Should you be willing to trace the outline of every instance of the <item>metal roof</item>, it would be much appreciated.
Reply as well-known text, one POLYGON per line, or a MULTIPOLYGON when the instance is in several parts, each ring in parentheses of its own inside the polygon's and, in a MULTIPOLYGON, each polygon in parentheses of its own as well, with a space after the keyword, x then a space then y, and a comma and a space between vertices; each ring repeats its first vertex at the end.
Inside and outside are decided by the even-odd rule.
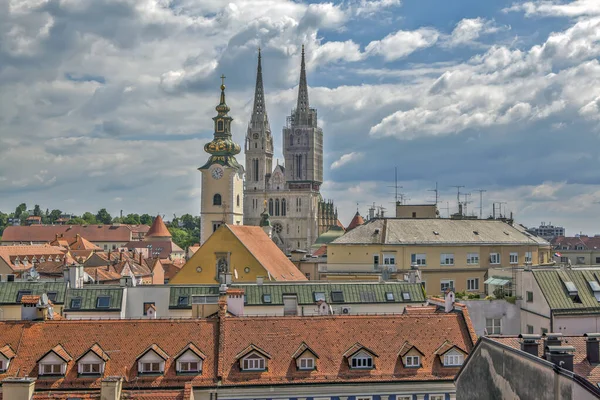
POLYGON ((207 285, 203 286, 199 285, 195 285, 191 286, 170 286, 169 307, 171 309, 191 309, 191 297, 197 295, 219 295, 219 285, 207 285), (187 305, 183 306, 179 304, 179 298, 187 295, 187 305))
POLYGON ((557 269, 555 270, 535 270, 532 272, 549 306, 554 313, 568 314, 595 313, 600 313, 600 303, 596 298, 589 285, 590 281, 600 281, 600 270, 565 270, 557 269), (572 282, 578 296, 570 296, 565 283, 572 282))
POLYGON ((63 304, 65 301, 65 296, 67 284, 63 282, 20 282, 16 281, 14 282, 6 282, 0 283, 0 304, 18 304, 16 300, 19 290, 31 290, 31 295, 40 295, 45 293, 56 292, 56 297, 52 302, 55 304, 63 304))
POLYGON ((119 287, 104 285, 87 285, 83 288, 79 289, 69 289, 67 293, 67 298, 65 304, 64 311, 121 311, 124 287, 119 287), (106 296, 110 298, 108 307, 97 307, 98 297, 102 296, 106 296), (71 300, 77 298, 81 298, 81 306, 78 308, 71 308, 71 300))

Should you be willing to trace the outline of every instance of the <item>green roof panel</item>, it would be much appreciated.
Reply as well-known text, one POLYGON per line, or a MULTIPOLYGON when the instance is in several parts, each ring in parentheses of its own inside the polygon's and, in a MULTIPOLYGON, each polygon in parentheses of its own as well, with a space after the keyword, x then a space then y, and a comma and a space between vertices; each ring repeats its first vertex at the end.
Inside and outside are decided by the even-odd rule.
POLYGON ((40 295, 45 293, 54 292, 56 293, 56 297, 53 303, 56 304, 63 304, 65 301, 65 297, 67 284, 63 282, 20 282, 17 281, 13 282, 4 282, 0 283, 0 304, 16 304, 17 294, 19 290, 31 290, 32 295, 40 295))

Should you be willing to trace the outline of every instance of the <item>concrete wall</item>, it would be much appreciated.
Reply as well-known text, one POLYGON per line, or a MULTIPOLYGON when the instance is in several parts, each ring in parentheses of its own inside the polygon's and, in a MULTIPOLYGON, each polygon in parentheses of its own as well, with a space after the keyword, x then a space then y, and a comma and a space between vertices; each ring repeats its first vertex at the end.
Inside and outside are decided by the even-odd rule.
POLYGON ((551 311, 533 274, 531 271, 522 271, 520 274, 520 289, 518 289, 522 298, 521 307, 521 332, 528 333, 527 326, 533 326, 533 333, 542 333, 542 328, 547 330, 548 332, 552 331, 550 318, 551 316, 551 311), (527 302, 527 292, 533 292, 533 302, 527 302))
POLYGON ((521 331, 520 315, 521 315, 519 300, 514 305, 504 300, 467 300, 457 299, 457 301, 466 305, 475 331, 478 336, 483 336, 486 328, 486 318, 501 319, 501 334, 506 335, 518 335, 521 331))
POLYGON ((156 309, 158 318, 169 317, 170 315, 169 308, 170 286, 164 285, 140 285, 142 286, 128 287, 126 290, 127 294, 125 308, 125 318, 147 318, 143 315, 144 309, 144 303, 154 302, 156 309))
POLYGON ((478 400, 482 399, 493 400, 513 399, 560 400, 590 400, 596 398, 588 392, 575 388, 573 381, 561 375, 555 373, 552 364, 544 360, 531 358, 489 343, 483 340, 469 356, 469 360, 456 381, 457 387, 456 398, 462 400, 478 400))
POLYGON ((396 204, 396 218, 438 218, 437 207, 435 204, 423 205, 412 205, 396 204))
POLYGON ((558 332, 564 335, 581 335, 585 333, 600 331, 600 315, 575 315, 573 316, 555 316, 553 320, 553 326, 554 332, 558 332))

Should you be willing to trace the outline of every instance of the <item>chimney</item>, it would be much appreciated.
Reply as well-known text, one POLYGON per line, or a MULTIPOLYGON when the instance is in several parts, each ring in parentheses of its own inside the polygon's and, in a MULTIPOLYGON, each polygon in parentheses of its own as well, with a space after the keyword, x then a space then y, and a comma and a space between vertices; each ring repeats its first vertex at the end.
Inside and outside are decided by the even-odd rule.
POLYGON ((590 364, 594 365, 600 363, 600 333, 587 333, 583 335, 586 339, 586 357, 590 364))
POLYGON ((23 377, 10 377, 2 380, 2 392, 3 398, 14 400, 31 400, 33 397, 35 385, 35 378, 23 377))
POLYGON ((119 376, 110 376, 102 380, 101 385, 101 390, 100 392, 101 396, 101 400, 120 400, 121 398, 122 384, 123 378, 119 376))
POLYGON ((550 347, 551 346, 561 346, 562 342, 562 334, 560 333, 545 333, 542 335, 544 338, 544 358, 548 359, 546 356, 546 348, 550 347))
POLYGON ((541 339, 541 335, 537 334, 520 334, 518 338, 522 339, 521 344, 521 350, 534 356, 538 357, 539 353, 539 340, 541 339))
POLYGON ((454 310, 455 294, 452 289, 447 289, 445 293, 445 311, 446 313, 450 312, 454 310))
POLYGON ((546 359, 551 362, 557 366, 569 371, 573 373, 573 361, 575 349, 573 346, 545 346, 546 355, 546 359))
POLYGON ((227 309, 233 314, 237 316, 244 316, 244 289, 233 289, 229 288, 231 289, 227 289, 226 293, 227 309))

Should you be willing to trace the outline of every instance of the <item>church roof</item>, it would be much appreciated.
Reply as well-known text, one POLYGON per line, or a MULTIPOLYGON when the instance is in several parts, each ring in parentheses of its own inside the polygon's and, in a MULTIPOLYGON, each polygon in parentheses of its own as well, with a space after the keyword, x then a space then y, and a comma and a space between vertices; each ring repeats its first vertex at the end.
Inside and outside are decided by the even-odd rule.
POLYGON ((170 237, 172 236, 164 223, 163 218, 159 215, 157 215, 149 231, 147 232, 146 237, 170 237))
POLYGON ((337 219, 336 222, 336 226, 340 227, 341 228, 345 231, 346 229, 339 219, 337 219))
POLYGON ((355 215, 348 226, 347 226, 346 230, 349 231, 359 226, 364 224, 364 222, 365 222, 363 218, 359 213, 358 210, 355 215))
POLYGON ((315 242, 315 247, 319 245, 326 244, 330 243, 331 242, 341 236, 344 235, 345 231, 344 229, 336 225, 337 226, 332 226, 329 230, 320 235, 315 242))
POLYGON ((250 226, 232 225, 226 224, 226 226, 239 240, 269 274, 271 278, 276 281, 305 281, 307 280, 303 273, 297 268, 260 227, 254 226, 250 226))

